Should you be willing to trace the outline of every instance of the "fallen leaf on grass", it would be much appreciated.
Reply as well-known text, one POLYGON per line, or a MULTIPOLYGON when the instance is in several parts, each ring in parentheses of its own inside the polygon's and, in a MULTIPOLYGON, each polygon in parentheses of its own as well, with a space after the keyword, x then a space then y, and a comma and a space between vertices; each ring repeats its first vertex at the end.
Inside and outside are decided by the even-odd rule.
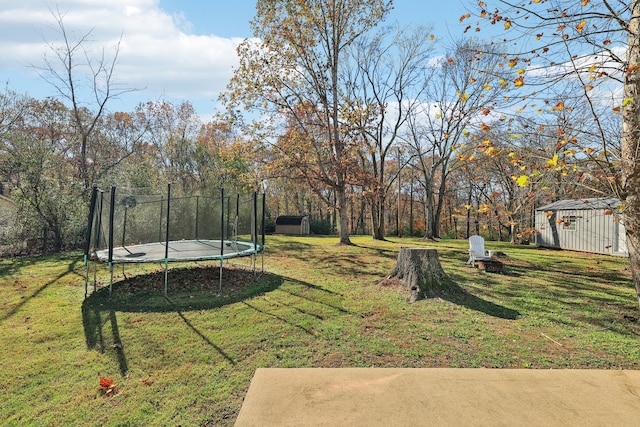
POLYGON ((108 378, 100 377, 99 379, 100 385, 98 389, 105 397, 109 397, 115 395, 117 392, 116 385, 113 380, 112 378, 108 378))

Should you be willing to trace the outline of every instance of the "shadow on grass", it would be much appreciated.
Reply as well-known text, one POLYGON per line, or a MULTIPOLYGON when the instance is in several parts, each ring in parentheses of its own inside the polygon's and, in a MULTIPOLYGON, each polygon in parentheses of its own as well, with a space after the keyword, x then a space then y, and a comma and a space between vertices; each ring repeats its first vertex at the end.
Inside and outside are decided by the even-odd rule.
POLYGON ((128 368, 127 358, 121 341, 117 316, 117 312, 156 313, 176 313, 189 329, 231 364, 236 363, 227 353, 193 325, 183 313, 190 311, 213 309, 253 298, 271 291, 279 287, 283 281, 281 277, 267 273, 255 277, 252 271, 241 269, 222 269, 222 287, 220 291, 220 272, 219 268, 199 267, 172 270, 169 275, 168 296, 164 297, 164 271, 131 277, 113 284, 111 296, 107 287, 98 290, 87 297, 82 304, 83 323, 87 347, 104 353, 113 348, 116 362, 122 375, 126 375, 128 368))
MULTIPOLYGON (((51 285, 69 274, 74 274, 78 268, 81 261, 79 257, 75 256, 70 258, 67 256, 60 256, 60 262, 69 261, 67 268, 55 277, 38 287, 34 292, 24 298, 7 312, 0 317, 0 321, 3 321, 11 317, 17 312, 26 304, 35 298, 51 285)), ((16 274, 21 268, 38 263, 31 256, 16 260, 12 260, 0 268, 0 275, 11 274, 16 274)))
POLYGON ((483 299, 466 291, 462 290, 459 294, 448 294, 440 297, 443 299, 453 303, 491 316, 509 320, 514 320, 519 318, 520 314, 518 311, 483 299))
POLYGON ((451 303, 495 317, 503 319, 512 320, 518 319, 521 315, 519 311, 500 305, 484 299, 472 293, 458 283, 464 282, 464 278, 453 275, 448 275, 445 286, 442 286, 442 290, 437 292, 438 297, 451 303))

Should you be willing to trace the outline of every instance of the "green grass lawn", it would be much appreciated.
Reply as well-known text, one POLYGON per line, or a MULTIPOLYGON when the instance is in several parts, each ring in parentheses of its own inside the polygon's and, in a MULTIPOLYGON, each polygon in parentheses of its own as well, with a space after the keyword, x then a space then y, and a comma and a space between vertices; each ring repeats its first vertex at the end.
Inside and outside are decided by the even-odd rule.
POLYGON ((337 238, 268 236, 264 275, 253 281, 253 275, 237 266, 250 260, 237 260, 223 273, 222 292, 218 293, 218 263, 170 266, 168 300, 163 297, 163 272, 159 265, 137 266, 117 267, 112 296, 108 297, 109 274, 103 266, 96 273, 99 289, 84 299, 85 270, 80 253, 0 261, 0 394, 0 419, 7 425, 121 426, 128 425, 233 425, 254 372, 261 367, 439 367, 640 369, 638 310, 626 259, 486 242, 487 248, 504 252, 504 274, 484 273, 466 265, 468 242, 447 240, 435 243, 414 239, 393 239, 379 243, 368 237, 355 237, 353 247, 336 246, 337 238), (460 298, 424 300, 408 305, 403 289, 378 283, 391 271, 401 247, 436 247, 445 272, 470 294, 460 298), (99 377, 113 378, 117 393, 105 397, 99 390, 99 377))

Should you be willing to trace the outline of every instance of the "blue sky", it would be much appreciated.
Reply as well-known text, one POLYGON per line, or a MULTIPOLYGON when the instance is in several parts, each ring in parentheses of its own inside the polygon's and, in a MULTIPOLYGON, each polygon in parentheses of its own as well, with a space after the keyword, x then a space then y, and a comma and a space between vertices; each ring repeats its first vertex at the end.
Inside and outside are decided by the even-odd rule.
MULTIPOLYGON (((60 40, 51 11, 57 8, 64 16, 64 24, 70 38, 75 39, 91 31, 90 55, 97 57, 104 48, 107 55, 112 54, 119 40, 120 44, 116 76, 122 87, 141 89, 123 96, 109 105, 111 110, 132 111, 138 102, 166 99, 172 102, 190 101, 204 118, 216 112, 216 97, 225 87, 237 62, 234 49, 242 39, 252 36, 249 24, 254 15, 255 0, 8 0, 0 0, 0 80, 12 90, 38 98, 55 95, 55 89, 43 81, 32 65, 42 65, 45 53, 50 59, 52 52, 45 42, 55 44, 60 40)), ((395 8, 387 20, 405 25, 416 24, 434 27, 435 35, 443 38, 463 36, 459 19, 474 0, 396 0, 395 8)))

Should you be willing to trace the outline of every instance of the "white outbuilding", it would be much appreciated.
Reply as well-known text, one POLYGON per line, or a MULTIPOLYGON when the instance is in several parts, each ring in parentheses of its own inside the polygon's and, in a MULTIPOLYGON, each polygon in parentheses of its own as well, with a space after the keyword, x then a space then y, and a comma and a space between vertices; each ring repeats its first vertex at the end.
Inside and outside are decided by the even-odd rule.
POLYGON ((550 204, 535 209, 535 227, 537 232, 535 241, 537 246, 616 255, 628 256, 624 222, 619 208, 621 204, 618 199, 611 197, 555 201, 550 204))

